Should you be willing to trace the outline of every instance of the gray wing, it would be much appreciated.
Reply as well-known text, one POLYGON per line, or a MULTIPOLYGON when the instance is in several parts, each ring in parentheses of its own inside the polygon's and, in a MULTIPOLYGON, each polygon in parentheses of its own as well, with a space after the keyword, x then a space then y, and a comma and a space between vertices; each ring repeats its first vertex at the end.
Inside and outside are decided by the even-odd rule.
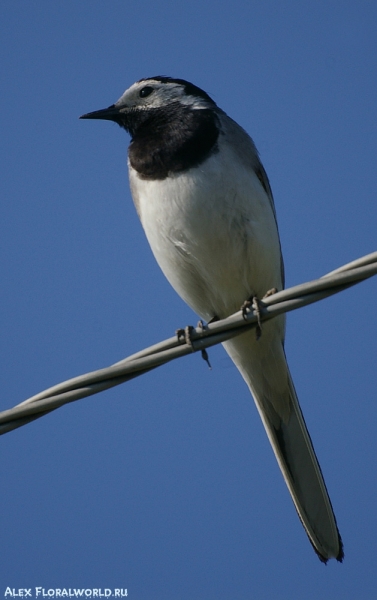
MULTIPOLYGON (((272 191, 267 174, 260 159, 258 151, 252 139, 245 130, 232 119, 222 110, 218 109, 221 127, 227 139, 227 143, 231 144, 241 162, 248 168, 252 168, 255 172, 263 187, 266 192, 276 224, 277 232, 278 228, 275 205, 272 191)), ((283 288, 285 284, 284 264, 281 250, 280 252, 281 270, 281 276, 283 288)))

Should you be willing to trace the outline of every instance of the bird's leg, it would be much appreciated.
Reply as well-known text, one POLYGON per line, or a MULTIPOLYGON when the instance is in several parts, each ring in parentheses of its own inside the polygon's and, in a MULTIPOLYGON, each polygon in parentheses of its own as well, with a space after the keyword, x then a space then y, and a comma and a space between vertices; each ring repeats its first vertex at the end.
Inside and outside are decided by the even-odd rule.
MULTIPOLYGON (((207 364, 210 370, 212 369, 209 359, 208 353, 206 349, 202 349, 201 351, 201 355, 203 359, 207 364)), ((199 320, 197 326, 197 328, 201 329, 203 332, 205 328, 205 326, 202 320, 199 320)), ((216 317, 213 320, 212 318, 210 322, 214 322, 213 321, 216 317)))
POLYGON ((252 299, 251 305, 255 314, 257 318, 256 333, 256 339, 259 340, 262 334, 261 310, 261 305, 260 300, 255 295, 252 299))
MULTIPOLYGON (((261 310, 262 306, 261 307, 261 302, 257 296, 252 296, 251 298, 245 301, 241 307, 243 319, 247 320, 247 313, 248 309, 252 308, 257 318, 256 333, 256 339, 259 340, 262 334, 261 310)), ((263 296, 262 300, 272 295, 277 292, 277 288, 272 288, 267 291, 265 295, 263 296)))
MULTIPOLYGON (((194 351, 191 334, 194 329, 194 327, 190 325, 183 328, 177 329, 176 334, 179 341, 184 340, 187 345, 194 351)), ((209 359, 208 353, 206 349, 201 349, 201 355, 203 359, 208 365, 209 369, 212 369, 209 359)), ((198 328, 204 331, 205 326, 202 320, 200 320, 197 325, 197 329, 198 328)), ((218 321, 218 317, 214 316, 210 322, 218 321)))

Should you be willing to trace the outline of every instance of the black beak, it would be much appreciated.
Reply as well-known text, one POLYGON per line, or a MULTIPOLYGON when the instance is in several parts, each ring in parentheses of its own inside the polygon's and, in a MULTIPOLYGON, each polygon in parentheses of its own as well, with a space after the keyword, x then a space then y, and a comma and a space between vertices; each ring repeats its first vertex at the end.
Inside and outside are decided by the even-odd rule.
POLYGON ((114 104, 107 108, 84 114, 84 115, 80 116, 80 119, 95 119, 108 120, 112 121, 119 122, 120 111, 118 106, 117 108, 114 104))

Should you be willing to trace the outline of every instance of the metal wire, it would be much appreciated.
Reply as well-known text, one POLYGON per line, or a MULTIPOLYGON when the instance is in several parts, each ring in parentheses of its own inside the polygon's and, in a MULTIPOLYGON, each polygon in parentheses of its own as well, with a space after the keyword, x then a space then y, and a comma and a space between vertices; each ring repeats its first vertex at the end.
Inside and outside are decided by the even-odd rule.
MULTIPOLYGON (((192 329, 189 341, 175 336, 149 347, 118 362, 111 366, 76 377, 54 386, 28 399, 12 408, 0 413, 0 434, 6 433, 24 425, 66 404, 100 392, 130 380, 175 359, 223 342, 258 325, 258 317, 254 311, 248 309, 246 316, 241 310, 227 318, 205 326, 192 329)), ((377 274, 377 251, 340 267, 319 279, 292 287, 276 293, 260 301, 260 317, 261 321, 270 319, 280 314, 294 310, 326 298, 377 274)))

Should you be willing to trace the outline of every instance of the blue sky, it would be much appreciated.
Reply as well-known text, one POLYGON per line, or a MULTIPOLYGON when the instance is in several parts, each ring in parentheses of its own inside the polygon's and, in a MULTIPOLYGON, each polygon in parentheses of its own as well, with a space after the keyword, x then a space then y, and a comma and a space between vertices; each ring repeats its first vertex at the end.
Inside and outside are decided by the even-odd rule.
MULTIPOLYGON (((80 114, 111 105, 135 79, 160 74, 188 79, 208 91, 219 105, 251 134, 259 149, 274 191, 288 286, 315 278, 377 248, 376 180, 377 10, 375 2, 253 2, 149 2, 12 2, 4 0, 1 10, 1 222, 1 409, 5 409, 60 381, 107 365, 173 334, 174 330, 198 319, 168 285, 155 263, 130 199, 126 169, 127 135, 113 124, 77 120, 80 114)), ((1 438, 1 537, 0 596, 6 587, 127 588, 130 599, 212 599, 371 598, 375 595, 377 542, 376 426, 376 279, 289 316, 286 349, 295 384, 329 490, 345 546, 345 564, 330 563, 325 568, 315 556, 296 515, 248 390, 222 348, 211 349, 212 372, 197 355, 177 361, 116 389, 63 408, 1 438)))

